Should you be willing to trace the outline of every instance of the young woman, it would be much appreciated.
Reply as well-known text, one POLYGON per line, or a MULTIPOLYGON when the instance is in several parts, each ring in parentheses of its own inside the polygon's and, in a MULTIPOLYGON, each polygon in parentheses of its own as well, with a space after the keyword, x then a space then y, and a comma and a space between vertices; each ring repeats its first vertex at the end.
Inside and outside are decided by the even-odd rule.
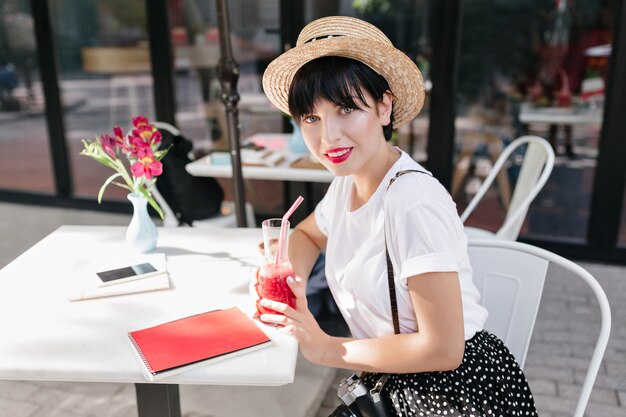
POLYGON ((411 121, 423 106, 424 92, 420 71, 406 55, 394 48, 382 32, 366 22, 346 17, 326 17, 312 22, 302 30, 296 46, 269 64, 263 79, 265 93, 278 108, 290 114, 299 125, 308 148, 336 177, 313 214, 297 225, 290 237, 289 255, 296 277, 288 280, 297 300, 296 309, 265 299, 260 303, 285 315, 263 314, 261 321, 278 324, 298 339, 301 351, 308 360, 323 365, 366 372, 364 379, 371 387, 384 372, 390 374, 382 391, 396 415, 499 416, 536 416, 534 401, 521 370, 500 339, 482 330, 488 312, 479 304, 479 294, 473 283, 464 230, 451 197, 435 178, 405 153, 389 143, 392 129, 411 121), (350 329, 352 338, 332 337, 322 331, 307 307, 305 293, 306 280, 321 250, 325 250, 327 283, 350 329), (385 241, 395 276, 400 334, 395 334, 389 296, 385 241), (390 187, 389 182, 404 170, 410 173, 397 177, 390 187))

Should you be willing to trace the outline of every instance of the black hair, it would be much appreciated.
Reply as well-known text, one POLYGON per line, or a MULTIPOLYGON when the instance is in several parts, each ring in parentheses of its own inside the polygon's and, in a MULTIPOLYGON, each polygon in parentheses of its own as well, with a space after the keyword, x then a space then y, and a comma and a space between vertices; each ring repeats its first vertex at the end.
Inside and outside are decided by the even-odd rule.
MULTIPOLYGON (((362 62, 349 58, 332 56, 328 56, 315 59, 307 63, 297 71, 291 84, 288 103, 290 112, 294 120, 299 124, 302 117, 312 113, 317 100, 326 100, 338 106, 359 109, 368 106, 363 93, 363 88, 377 103, 382 100, 385 92, 390 90, 387 80, 362 62), (355 102, 355 94, 360 102, 355 102)), ((382 127, 385 140, 390 141, 393 128, 393 110, 390 124, 382 127)))

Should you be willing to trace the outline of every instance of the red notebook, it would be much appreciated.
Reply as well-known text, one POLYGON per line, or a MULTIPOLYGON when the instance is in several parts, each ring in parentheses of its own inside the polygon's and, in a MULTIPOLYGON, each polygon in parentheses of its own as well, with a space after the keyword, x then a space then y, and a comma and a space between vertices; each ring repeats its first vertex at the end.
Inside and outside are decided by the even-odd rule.
POLYGON ((140 360, 145 376, 151 381, 191 369, 215 360, 227 358, 269 345, 270 340, 264 332, 255 324, 253 320, 236 307, 212 311, 183 318, 140 330, 129 332, 128 336, 135 352, 140 360))

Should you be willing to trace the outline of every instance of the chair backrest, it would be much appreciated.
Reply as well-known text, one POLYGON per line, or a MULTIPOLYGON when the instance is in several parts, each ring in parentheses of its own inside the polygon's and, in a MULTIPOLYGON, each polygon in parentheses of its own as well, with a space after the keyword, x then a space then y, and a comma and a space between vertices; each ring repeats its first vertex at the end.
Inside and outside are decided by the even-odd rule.
POLYGON ((155 122, 151 122, 157 129, 166 131, 175 136, 180 136, 181 134, 180 130, 174 126, 166 122, 154 121, 155 122))
POLYGON ((505 344, 523 367, 535 322, 549 264, 558 265, 584 281, 591 289, 599 304, 601 316, 601 327, 577 403, 574 417, 583 417, 610 335, 611 315, 607 297, 596 279, 587 271, 573 262, 546 250, 518 242, 493 239, 469 241, 469 254, 475 282, 482 297, 482 303, 490 314, 484 328, 502 339, 505 344))
POLYGON ((496 234, 498 238, 509 240, 516 240, 525 218, 526 214, 531 203, 544 186, 553 169, 555 158, 554 151, 548 142, 541 137, 528 135, 515 139, 506 147, 498 158, 493 167, 477 192, 461 215, 461 219, 464 223, 480 202, 498 174, 514 151, 523 145, 528 145, 525 153, 512 198, 506 214, 505 221, 496 234))

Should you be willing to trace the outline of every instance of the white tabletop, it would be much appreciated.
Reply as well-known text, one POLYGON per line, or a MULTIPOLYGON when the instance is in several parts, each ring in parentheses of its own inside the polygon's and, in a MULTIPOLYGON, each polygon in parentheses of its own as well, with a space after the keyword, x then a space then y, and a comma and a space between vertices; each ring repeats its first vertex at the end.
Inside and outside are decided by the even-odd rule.
MULTIPOLYGON (((248 292, 248 284, 252 268, 260 262, 257 245, 261 238, 261 229, 218 229, 160 228, 157 252, 166 253, 172 289, 76 302, 67 301, 75 263, 86 260, 127 255, 128 250, 124 242, 125 227, 63 226, 52 233, 0 271, 0 379, 17 380, 77 381, 147 383, 128 343, 127 332, 205 311, 236 306, 248 314, 255 310, 248 292)), ((171 376, 157 382, 171 384, 262 385, 280 385, 293 382, 297 355, 297 342, 274 328, 260 324, 272 340, 270 347, 171 376)))
MULTIPOLYGON (((287 181, 330 183, 334 177, 328 170, 315 168, 297 168, 291 167, 292 163, 304 155, 291 154, 285 146, 285 144, 290 135, 274 133, 270 134, 261 133, 246 139, 246 142, 251 141, 258 144, 268 145, 267 147, 275 152, 282 154, 284 160, 273 166, 242 166, 242 174, 245 179, 257 179, 287 181)), ((192 162, 186 165, 186 169, 191 175, 200 176, 228 178, 232 178, 232 165, 228 163, 216 164, 212 163, 210 155, 192 162)))
POLYGON ((600 125, 602 122, 602 112, 598 109, 555 108, 556 107, 538 108, 527 103, 522 104, 519 118, 522 123, 540 123, 551 124, 574 125, 600 125))

